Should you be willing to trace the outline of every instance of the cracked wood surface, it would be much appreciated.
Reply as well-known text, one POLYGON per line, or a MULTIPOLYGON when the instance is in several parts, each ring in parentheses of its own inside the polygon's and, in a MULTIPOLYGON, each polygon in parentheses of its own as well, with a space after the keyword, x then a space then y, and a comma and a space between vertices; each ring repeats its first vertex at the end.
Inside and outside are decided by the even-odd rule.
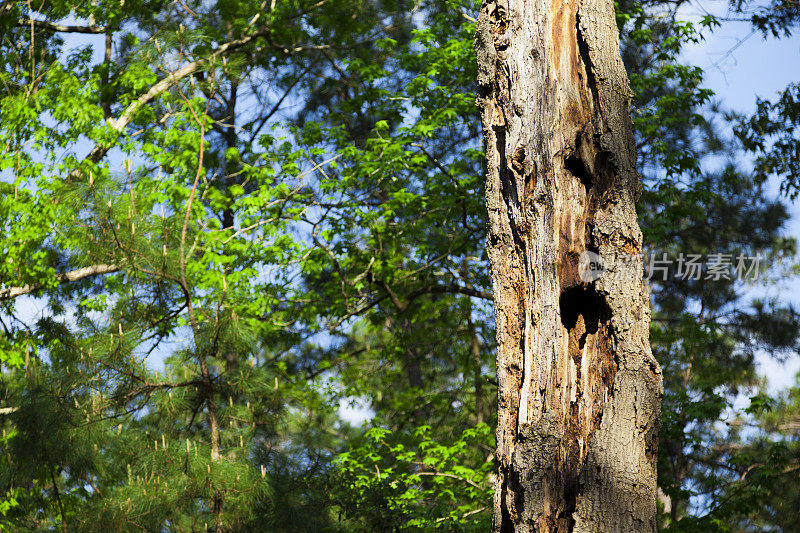
POLYGON ((649 296, 641 278, 641 234, 634 211, 640 188, 629 108, 630 89, 619 51, 619 39, 611 0, 484 1, 477 26, 478 90, 487 160, 488 249, 492 272, 498 345, 497 368, 498 386, 497 469, 494 508, 494 531, 654 531, 656 507, 655 456, 662 390, 660 369, 649 350, 649 296), (605 274, 595 281, 582 281, 578 258, 587 251, 599 254, 605 261, 605 274))

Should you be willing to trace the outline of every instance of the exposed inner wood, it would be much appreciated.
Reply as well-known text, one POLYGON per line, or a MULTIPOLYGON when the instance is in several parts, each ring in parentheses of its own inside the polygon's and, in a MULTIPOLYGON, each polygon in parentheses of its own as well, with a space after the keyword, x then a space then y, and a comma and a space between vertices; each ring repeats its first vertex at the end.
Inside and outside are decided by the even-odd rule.
POLYGON ((648 347, 649 312, 647 291, 640 278, 617 276, 624 261, 640 268, 641 235, 634 211, 640 189, 629 109, 630 91, 619 54, 619 42, 611 0, 484 1, 476 38, 479 72, 478 86, 487 158, 488 247, 493 279, 498 347, 498 385, 497 472, 494 531, 643 531, 655 529, 655 448, 661 391, 661 372, 648 347), (594 281, 582 279, 578 260, 586 250, 603 256, 608 273, 594 281))

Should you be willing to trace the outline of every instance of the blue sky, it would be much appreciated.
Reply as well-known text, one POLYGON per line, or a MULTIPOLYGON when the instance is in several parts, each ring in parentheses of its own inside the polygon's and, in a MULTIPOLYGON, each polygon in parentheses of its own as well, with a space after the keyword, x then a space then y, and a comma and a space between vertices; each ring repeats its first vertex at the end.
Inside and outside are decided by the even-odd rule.
MULTIPOLYGON (((716 91, 718 98, 729 107, 742 112, 753 112, 756 97, 772 98, 790 83, 800 81, 800 38, 796 35, 786 39, 764 39, 760 33, 753 32, 749 22, 722 21, 722 25, 700 43, 690 45, 685 48, 684 56, 688 61, 704 70, 706 86, 716 91)), ((724 7, 726 2, 706 1, 695 2, 683 11, 688 18, 700 17, 703 13, 702 8, 724 17, 727 11, 724 7)))
MULTIPOLYGON (((774 100, 778 93, 791 83, 800 81, 800 34, 785 39, 765 38, 758 32, 753 32, 750 22, 723 20, 721 25, 703 41, 686 47, 683 56, 686 61, 703 69, 705 86, 715 91, 717 100, 726 108, 748 114, 754 110, 757 97, 774 100)), ((785 363, 779 363, 764 353, 759 362, 760 371, 770 380, 770 389, 774 391, 797 382, 797 374, 800 369, 800 358, 797 354, 785 363)), ((708 11, 722 18, 742 18, 727 11, 728 1, 718 0, 699 1, 695 0, 683 9, 682 14, 688 20, 697 20, 708 11)), ((753 290, 760 294, 779 295, 800 310, 800 280, 793 278, 753 290)), ((800 204, 784 199, 789 205, 793 218, 786 233, 800 239, 800 204)), ((779 184, 777 180, 768 184, 770 193, 777 196, 779 184)))

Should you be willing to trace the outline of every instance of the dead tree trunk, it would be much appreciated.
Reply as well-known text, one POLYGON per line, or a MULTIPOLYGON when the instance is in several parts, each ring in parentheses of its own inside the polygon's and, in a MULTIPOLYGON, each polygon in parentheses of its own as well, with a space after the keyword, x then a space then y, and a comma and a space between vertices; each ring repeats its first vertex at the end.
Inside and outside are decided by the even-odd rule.
POLYGON ((612 0, 483 0, 476 41, 479 70, 478 86, 488 170, 486 194, 489 219, 488 246, 492 271, 498 345, 497 369, 498 383, 497 471, 494 507, 494 531, 574 532, 655 531, 656 510, 656 451, 662 389, 660 368, 649 350, 649 297, 641 276, 641 234, 634 209, 641 187, 635 164, 635 147, 629 110, 630 88, 621 58, 612 0), (586 271, 583 266, 592 251, 604 260, 604 272, 586 271))

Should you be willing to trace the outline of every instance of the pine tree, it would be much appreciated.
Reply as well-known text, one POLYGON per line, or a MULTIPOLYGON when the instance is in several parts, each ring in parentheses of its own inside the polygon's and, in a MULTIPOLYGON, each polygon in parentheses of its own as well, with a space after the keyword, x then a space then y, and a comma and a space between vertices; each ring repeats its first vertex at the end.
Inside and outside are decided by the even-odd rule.
MULTIPOLYGON (((78 5, 53 1, 35 11, 20 1, 0 5, 3 65, 0 104, 0 178, 2 347, 0 521, 12 529, 338 530, 429 529, 487 530, 491 519, 495 409, 494 326, 484 234, 483 169, 475 95, 476 64, 472 47, 477 7, 473 2, 328 2, 127 2, 78 5), (362 428, 342 420, 340 405, 356 398, 367 404, 373 416, 362 428)), ((784 470, 759 467, 766 453, 790 469, 791 457, 733 430, 717 431, 737 392, 756 382, 752 354, 761 349, 792 353, 796 317, 778 301, 745 308, 745 286, 726 281, 691 283, 672 278, 654 284, 653 351, 663 365, 667 395, 658 471, 671 526, 708 528, 719 522, 777 519, 757 512, 770 495, 755 483, 781 485, 784 470)), ((636 98, 634 117, 645 188, 640 219, 646 252, 678 254, 687 248, 786 257, 793 242, 779 237, 787 211, 739 171, 702 172, 704 155, 737 154, 738 147, 714 134, 717 112, 707 107, 700 72, 677 62, 680 45, 699 34, 661 3, 620 3, 616 17, 636 98)))

